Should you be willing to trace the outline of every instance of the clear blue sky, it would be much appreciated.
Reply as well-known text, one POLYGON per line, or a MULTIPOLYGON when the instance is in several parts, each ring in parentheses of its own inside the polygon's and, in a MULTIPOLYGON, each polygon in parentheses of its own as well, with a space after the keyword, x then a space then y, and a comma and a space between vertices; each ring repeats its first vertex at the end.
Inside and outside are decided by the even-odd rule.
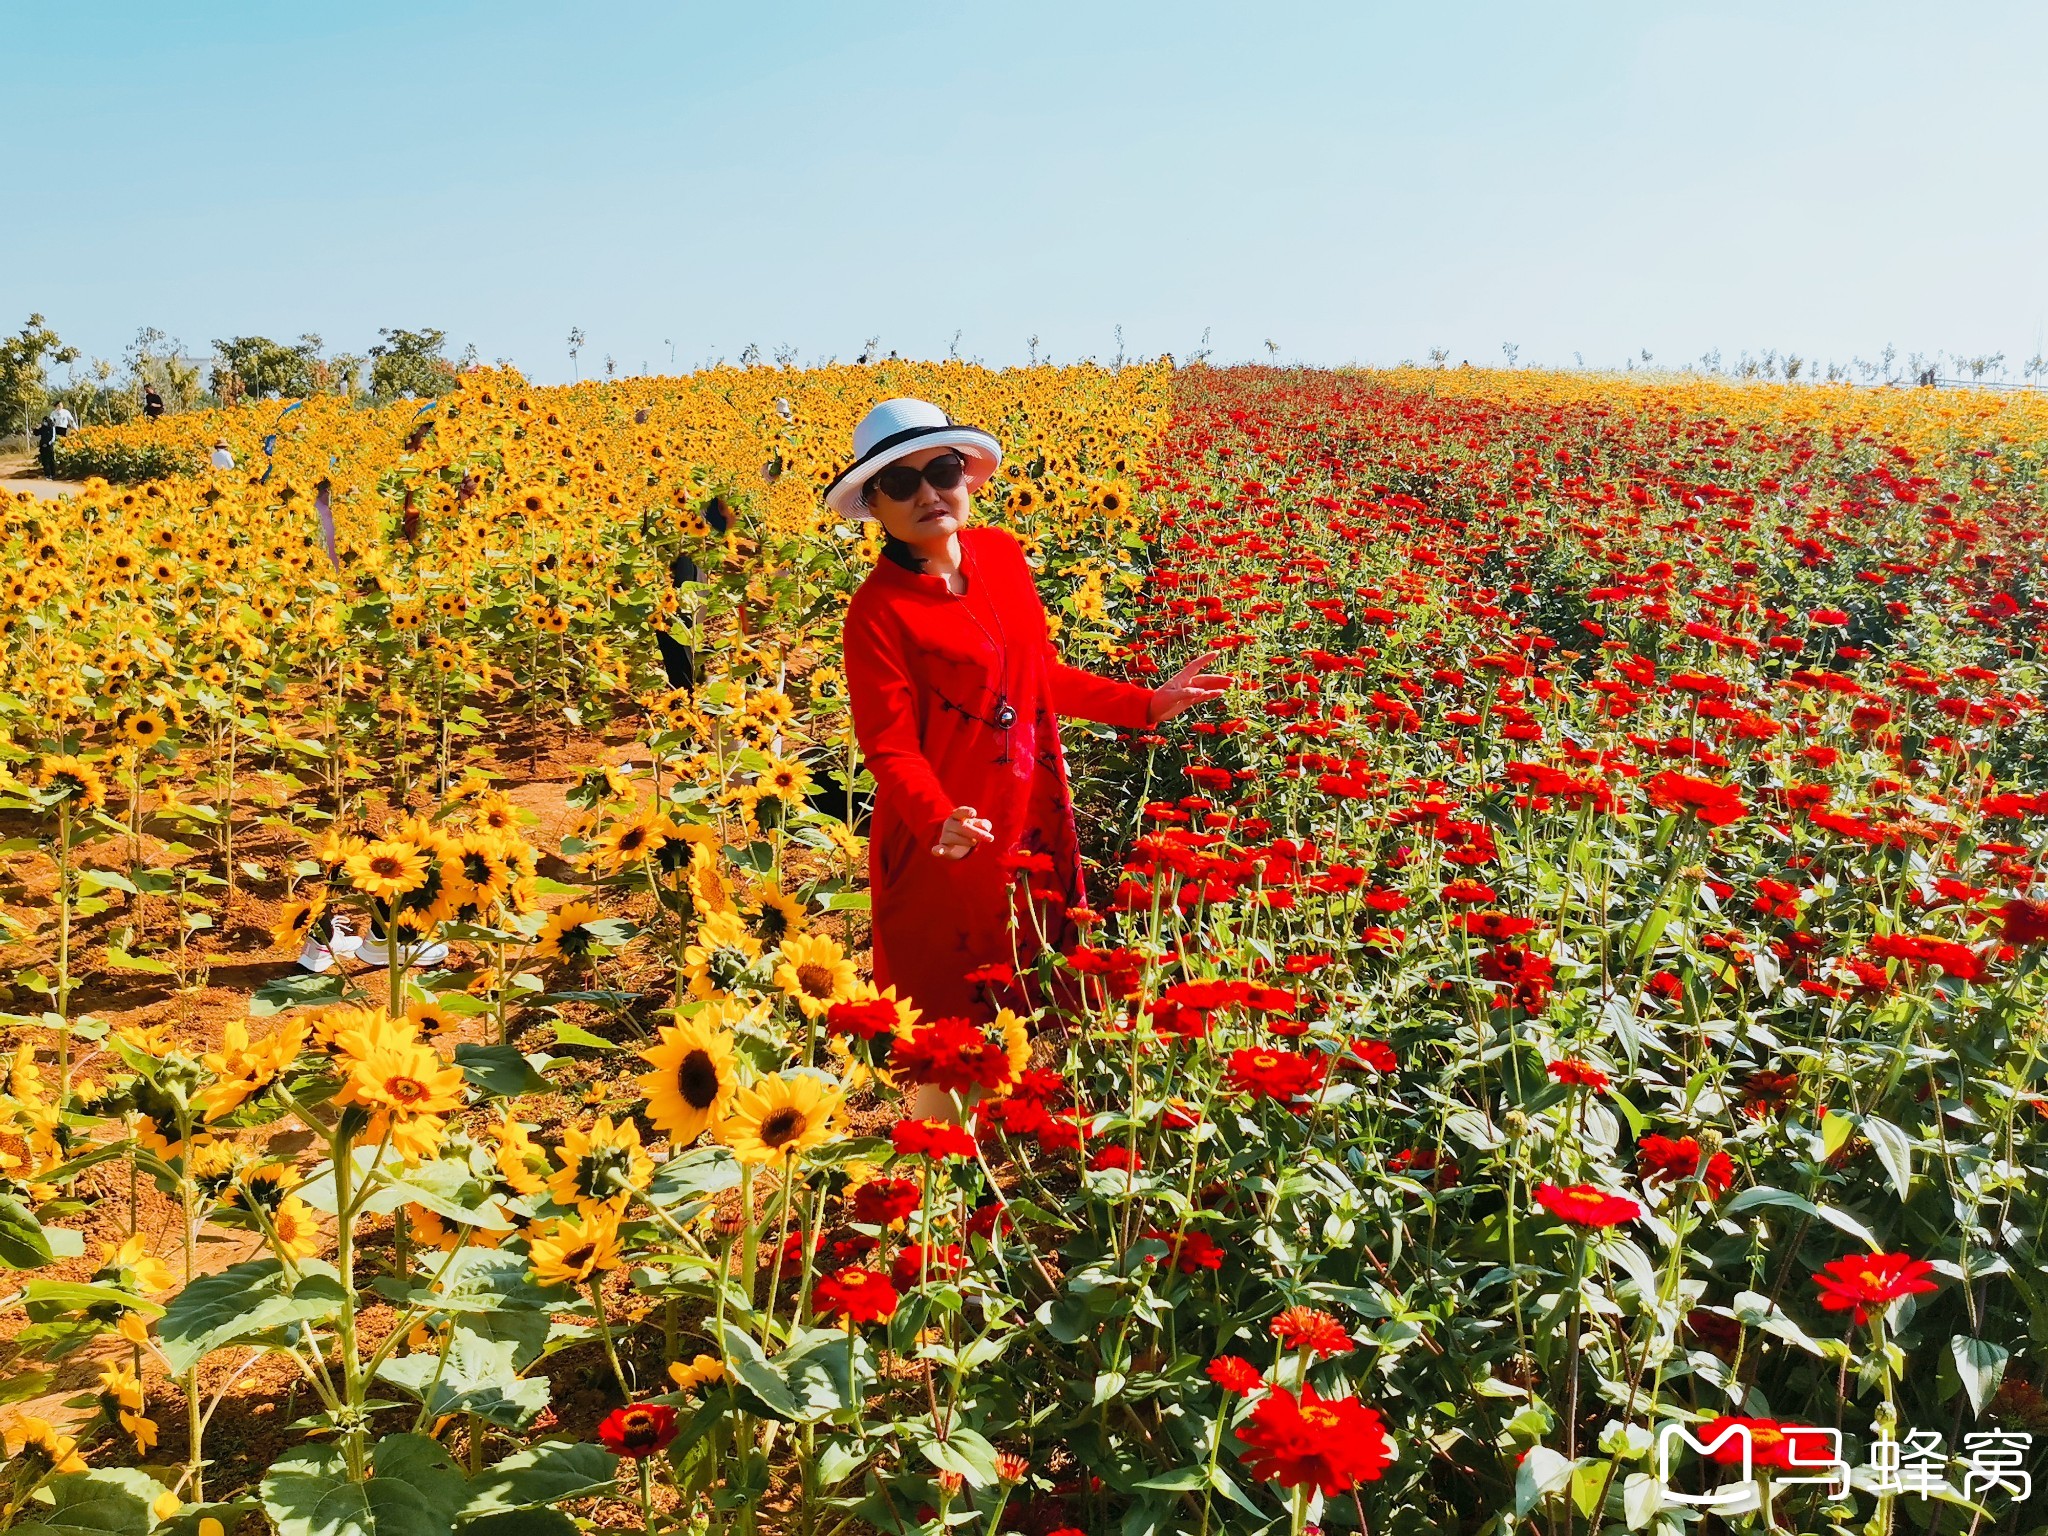
POLYGON ((567 331, 587 331, 583 368, 689 365, 754 344, 850 359, 870 335, 907 354, 1020 359, 1032 334, 1055 356, 1110 355, 1119 323, 1131 353, 1190 352, 1208 327, 1216 355, 1386 363, 1442 346, 1459 359, 1615 363, 1647 347, 1662 364, 1765 346, 1843 360, 1882 349, 2006 352, 2013 368, 2048 343, 2047 6, 2036 3, 1413 4, 1170 3, 885 4, 363 0, 334 4, 96 3, 4 6, 8 157, 16 172, 0 254, 0 324, 39 310, 88 353, 115 358, 140 324, 159 325, 199 352, 217 335, 321 333, 331 348, 365 349, 379 325, 434 326, 543 380, 568 377, 567 331))

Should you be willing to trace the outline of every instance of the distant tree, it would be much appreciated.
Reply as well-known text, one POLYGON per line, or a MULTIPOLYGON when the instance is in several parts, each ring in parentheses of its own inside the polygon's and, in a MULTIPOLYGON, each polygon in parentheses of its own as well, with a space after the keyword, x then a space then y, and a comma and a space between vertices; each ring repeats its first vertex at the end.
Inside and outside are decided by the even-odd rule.
POLYGON ((51 363, 71 364, 81 355, 77 348, 66 346, 40 313, 32 314, 19 332, 0 341, 0 428, 28 433, 35 418, 48 409, 49 394, 46 382, 46 369, 51 363))
POLYGON ((322 371, 321 338, 308 332, 290 346, 259 335, 214 340, 215 360, 210 376, 211 389, 225 401, 262 397, 273 392, 281 398, 305 396, 316 391, 322 371))
POLYGON ((372 395, 387 400, 408 393, 417 397, 437 396, 447 391, 455 382, 456 370, 443 353, 447 333, 437 329, 379 329, 380 342, 370 347, 372 395))
POLYGON ((139 400, 145 387, 154 386, 164 400, 166 409, 173 412, 189 409, 199 401, 200 382, 198 368, 182 360, 183 343, 154 327, 141 327, 123 353, 127 372, 128 388, 139 400))

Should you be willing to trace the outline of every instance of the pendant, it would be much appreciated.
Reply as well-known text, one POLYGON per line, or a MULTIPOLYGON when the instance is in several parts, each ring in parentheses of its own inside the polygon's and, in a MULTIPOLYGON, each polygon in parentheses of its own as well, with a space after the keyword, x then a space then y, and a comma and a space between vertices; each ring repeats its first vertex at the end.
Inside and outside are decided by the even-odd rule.
POLYGON ((1016 717, 1016 711, 1009 703, 1003 702, 998 705, 993 717, 994 723, 998 728, 1007 730, 1014 724, 1016 717))

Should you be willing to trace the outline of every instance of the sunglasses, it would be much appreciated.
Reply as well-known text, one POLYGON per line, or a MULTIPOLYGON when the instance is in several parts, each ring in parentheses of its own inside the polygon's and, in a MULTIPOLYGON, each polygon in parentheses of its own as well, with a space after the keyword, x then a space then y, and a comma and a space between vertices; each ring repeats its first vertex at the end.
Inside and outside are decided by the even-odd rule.
POLYGON ((869 493, 877 490, 895 501, 908 502, 916 495, 920 483, 928 483, 937 491, 949 491, 961 485, 966 473, 966 461, 958 453, 946 453, 935 458, 920 469, 901 462, 889 465, 866 482, 869 493))

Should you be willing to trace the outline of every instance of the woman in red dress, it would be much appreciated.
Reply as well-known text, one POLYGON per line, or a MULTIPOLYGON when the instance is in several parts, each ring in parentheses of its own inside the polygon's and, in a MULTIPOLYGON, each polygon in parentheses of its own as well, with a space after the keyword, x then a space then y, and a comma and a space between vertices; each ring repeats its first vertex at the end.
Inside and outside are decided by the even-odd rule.
POLYGON ((931 1016, 989 1017, 982 989, 965 978, 979 966, 1028 963, 1044 943, 1059 947, 1071 931, 1064 908, 1084 901, 1074 816, 1056 718, 1063 714, 1141 729, 1221 694, 1229 679, 1202 672, 1214 654, 1198 658, 1157 689, 1106 679, 1062 663, 1054 650, 1032 572, 1015 538, 1000 528, 968 528, 972 494, 1000 464, 1000 445, 988 433, 951 423, 937 406, 895 399, 872 410, 854 431, 855 462, 827 488, 826 504, 847 517, 877 520, 886 534, 883 557, 852 599, 844 627, 845 666, 857 739, 878 787, 869 830, 875 979, 931 1016), (1027 885, 1053 897, 1026 911, 1017 875, 1019 855, 1038 855, 1027 885))

